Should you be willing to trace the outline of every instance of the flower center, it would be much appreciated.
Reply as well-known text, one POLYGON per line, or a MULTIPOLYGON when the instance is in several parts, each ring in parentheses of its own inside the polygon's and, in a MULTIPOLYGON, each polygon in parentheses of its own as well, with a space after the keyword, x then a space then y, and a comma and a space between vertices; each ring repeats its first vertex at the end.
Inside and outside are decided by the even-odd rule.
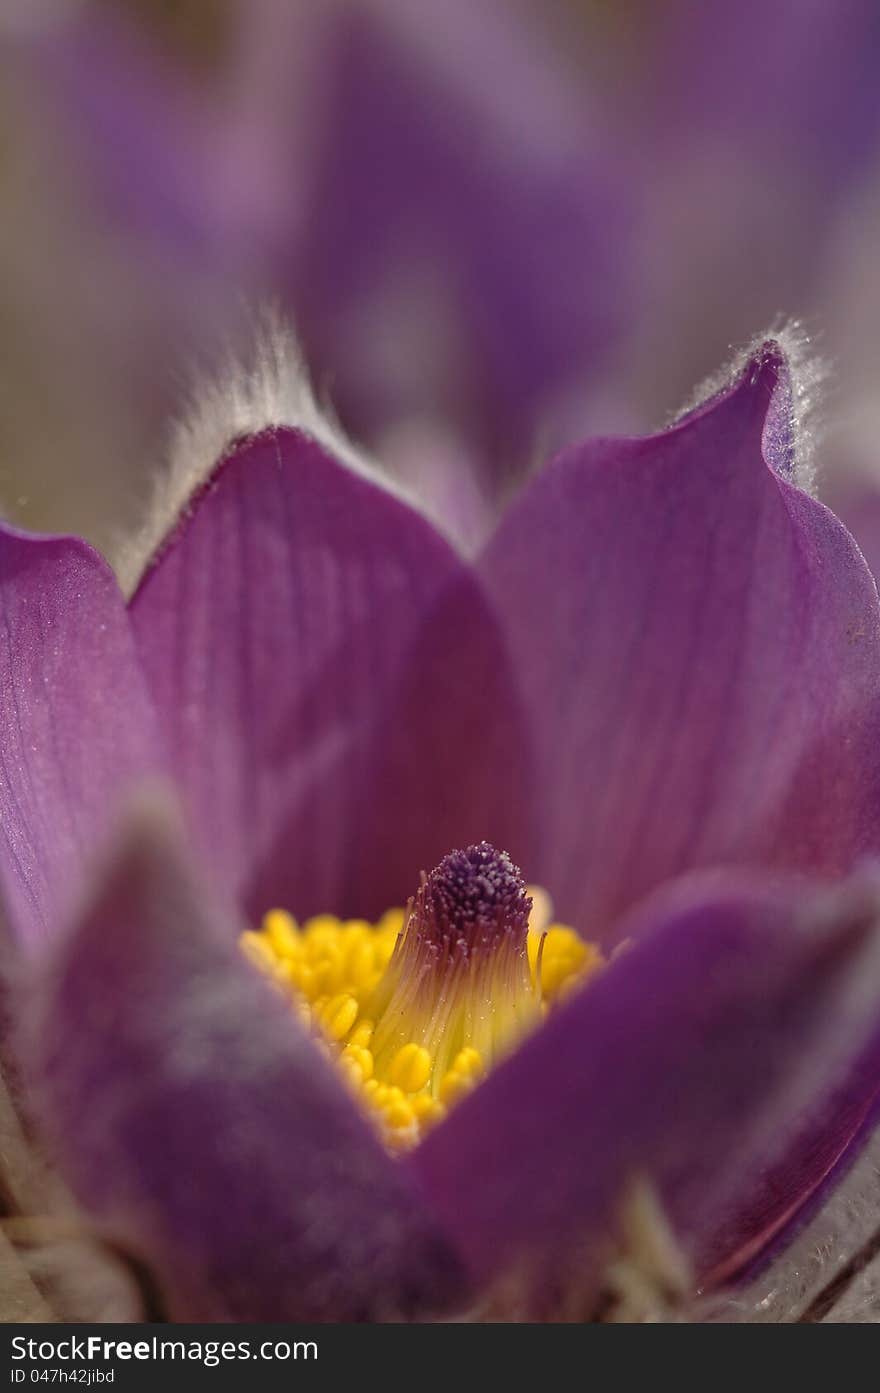
POLYGON ((543 891, 528 893, 519 871, 508 855, 485 842, 448 854, 422 883, 405 910, 389 910, 376 924, 321 915, 299 925, 283 909, 268 912, 259 931, 244 932, 240 946, 286 995, 342 1069, 347 1081, 392 1151, 411 1147, 576 986, 603 965, 600 952, 567 927, 551 923, 550 901, 543 891))

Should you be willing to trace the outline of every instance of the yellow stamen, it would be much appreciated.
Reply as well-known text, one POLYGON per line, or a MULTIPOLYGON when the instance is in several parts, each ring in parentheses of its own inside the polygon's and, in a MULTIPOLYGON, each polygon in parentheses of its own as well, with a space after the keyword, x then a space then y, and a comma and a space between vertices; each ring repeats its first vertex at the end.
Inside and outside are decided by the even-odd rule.
POLYGON ((396 1152, 410 1148, 476 1087, 496 1062, 604 964, 600 951, 566 926, 551 923, 552 909, 545 892, 539 891, 529 916, 528 937, 522 951, 502 940, 489 944, 484 934, 465 956, 431 946, 430 969, 412 953, 425 942, 413 907, 388 911, 377 924, 319 915, 300 925, 286 911, 274 909, 265 916, 260 930, 243 932, 240 943, 247 957, 281 989, 338 1063, 342 1076, 375 1124, 389 1149, 396 1152))
POLYGON ((429 1050, 411 1041, 399 1050, 392 1061, 389 1072, 392 1083, 396 1084, 406 1093, 417 1093, 429 1082, 433 1067, 433 1062, 429 1050))

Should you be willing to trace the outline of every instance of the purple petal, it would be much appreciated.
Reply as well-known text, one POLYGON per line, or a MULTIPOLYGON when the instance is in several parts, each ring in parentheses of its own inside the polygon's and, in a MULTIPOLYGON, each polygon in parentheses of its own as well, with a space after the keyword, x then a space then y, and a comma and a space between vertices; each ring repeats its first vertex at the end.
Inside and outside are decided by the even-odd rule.
MULTIPOLYGON (((627 1186, 636 1176, 651 1181, 698 1276, 718 1266, 722 1238, 731 1259, 743 1243, 754 1247, 758 1214, 770 1235, 817 1181, 799 1152, 810 1119, 817 1127, 850 1064, 877 1026, 880 941, 876 888, 852 887, 821 898, 788 884, 737 882, 704 875, 664 893, 626 927, 633 944, 478 1089, 414 1153, 412 1165, 473 1273, 484 1280, 527 1267, 549 1302, 569 1278, 576 1279, 587 1303, 594 1299, 615 1242, 627 1186), (762 1180, 794 1155, 799 1190, 779 1190, 772 1202, 762 1180)), ((875 1072, 866 1096, 879 1087, 875 1072)))
POLYGON ((107 830, 119 798, 128 785, 159 767, 154 714, 140 673, 122 597, 108 565, 86 544, 78 539, 29 536, 0 527, 0 685, 3 695, 4 728, 0 758, 0 888, 15 936, 30 942, 44 935, 69 897, 95 845, 107 830))
POLYGON ((415 1190, 348 1099, 336 1071, 323 1058, 282 997, 242 958, 224 911, 193 877, 160 808, 142 808, 75 929, 43 967, 31 1004, 29 1048, 40 1118, 55 1144, 59 1166, 105 1233, 153 1271, 174 1319, 283 1321, 378 1319, 441 1307, 459 1288, 456 1264, 431 1227, 415 1190))
POLYGON ((543 845, 530 874, 548 886, 563 916, 589 935, 602 935, 619 914, 655 885, 692 867, 743 862, 838 873, 878 841, 880 739, 876 728, 880 675, 880 611, 874 584, 849 535, 831 513, 767 466, 762 449, 786 471, 790 464, 780 436, 779 358, 768 349, 731 388, 663 434, 640 440, 595 441, 568 451, 548 468, 510 511, 488 549, 482 569, 511 639, 512 653, 540 739, 543 845))
MULTIPOLYGON (((854 315, 839 318, 840 291, 827 285, 838 261, 853 267, 852 230, 867 221, 863 203, 874 183, 880 133, 880 97, 873 64, 880 32, 880 14, 871 0, 846 0, 830 5, 820 0, 738 0, 673 0, 653 17, 651 63, 636 67, 645 45, 638 44, 612 86, 615 128, 639 166, 631 180, 641 194, 643 217, 634 243, 642 274, 642 311, 629 352, 640 422, 657 420, 721 354, 782 311, 805 313, 829 330, 831 316, 846 327, 834 343, 834 330, 827 334, 828 350, 838 362, 852 347, 854 315)), ((869 232, 870 256, 856 282, 863 305, 873 273, 876 232, 869 232)))
POLYGON ((327 58, 325 108, 329 117, 315 164, 312 216, 304 219, 295 300, 312 361, 332 371, 343 416, 368 433, 399 416, 445 420, 501 458, 524 466, 547 414, 594 373, 631 310, 625 261, 630 196, 615 162, 600 150, 594 113, 583 88, 571 82, 540 23, 495 2, 478 6, 454 0, 440 11, 390 0, 378 5, 345 7, 327 58))
POLYGON ((656 67, 666 80, 658 95, 662 104, 657 125, 671 143, 711 143, 715 151, 730 143, 754 163, 756 154, 769 171, 796 162, 815 200, 845 191, 875 158, 880 121, 880 103, 873 61, 880 35, 880 18, 871 0, 841 0, 833 6, 782 0, 770 7, 757 0, 742 0, 734 7, 721 0, 682 0, 672 7, 672 22, 666 25, 656 67))
POLYGON ((384 490, 337 463, 312 441, 290 429, 251 438, 225 462, 135 596, 131 609, 135 634, 179 777, 205 854, 220 879, 254 916, 279 903, 302 915, 318 911, 372 915, 412 894, 419 874, 453 846, 489 835, 521 854, 528 849, 519 825, 531 810, 521 791, 525 750, 500 641, 475 581, 425 520, 384 490))
POLYGON ((50 95, 63 122, 63 138, 69 142, 70 152, 92 185, 92 191, 117 225, 129 223, 192 258, 214 251, 207 215, 210 191, 208 181, 212 113, 197 84, 186 85, 186 69, 166 55, 120 12, 82 15, 19 47, 16 55, 40 93, 50 95))

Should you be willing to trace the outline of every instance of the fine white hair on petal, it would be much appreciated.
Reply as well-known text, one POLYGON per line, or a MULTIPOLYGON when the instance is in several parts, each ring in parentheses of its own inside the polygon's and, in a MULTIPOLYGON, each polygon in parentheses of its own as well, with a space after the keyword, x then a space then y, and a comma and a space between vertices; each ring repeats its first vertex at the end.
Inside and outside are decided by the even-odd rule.
POLYGON ((786 425, 791 444, 791 461, 785 475, 800 488, 813 495, 816 491, 817 455, 822 436, 819 416, 819 399, 830 374, 829 363, 815 352, 813 341, 799 320, 779 321, 738 350, 721 370, 704 379, 681 410, 670 419, 673 424, 719 394, 741 375, 751 361, 760 360, 778 347, 785 359, 792 390, 786 408, 786 425))
POLYGON ((295 427, 311 437, 339 462, 418 509, 418 500, 352 444, 328 407, 318 403, 296 337, 277 313, 265 310, 258 316, 251 351, 244 354, 229 351, 224 368, 212 377, 197 383, 190 395, 189 405, 173 428, 166 466, 159 472, 139 525, 113 549, 112 561, 123 592, 129 598, 171 532, 185 514, 193 498, 237 440, 272 428, 295 427))

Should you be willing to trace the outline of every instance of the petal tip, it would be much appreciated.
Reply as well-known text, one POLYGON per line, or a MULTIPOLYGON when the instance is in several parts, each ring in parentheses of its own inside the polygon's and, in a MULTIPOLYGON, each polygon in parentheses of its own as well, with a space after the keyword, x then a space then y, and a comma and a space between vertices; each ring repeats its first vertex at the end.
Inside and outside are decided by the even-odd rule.
POLYGON ((251 346, 244 352, 228 348, 224 365, 214 376, 197 382, 190 394, 189 405, 173 428, 166 466, 160 474, 139 526, 119 541, 112 560, 121 586, 128 599, 134 594, 144 574, 194 498, 238 441, 286 426, 308 435, 349 469, 412 503, 412 499, 385 473, 349 441, 326 403, 317 402, 296 336, 278 312, 268 308, 255 315, 251 346))
POLYGON ((723 368, 703 381, 683 409, 673 417, 672 424, 678 424, 700 414, 720 400, 743 387, 764 392, 768 398, 762 437, 762 449, 766 463, 777 474, 809 494, 816 494, 816 453, 821 440, 819 401, 822 387, 829 375, 829 366, 815 351, 811 338, 800 320, 789 320, 757 335, 735 354, 723 368))

